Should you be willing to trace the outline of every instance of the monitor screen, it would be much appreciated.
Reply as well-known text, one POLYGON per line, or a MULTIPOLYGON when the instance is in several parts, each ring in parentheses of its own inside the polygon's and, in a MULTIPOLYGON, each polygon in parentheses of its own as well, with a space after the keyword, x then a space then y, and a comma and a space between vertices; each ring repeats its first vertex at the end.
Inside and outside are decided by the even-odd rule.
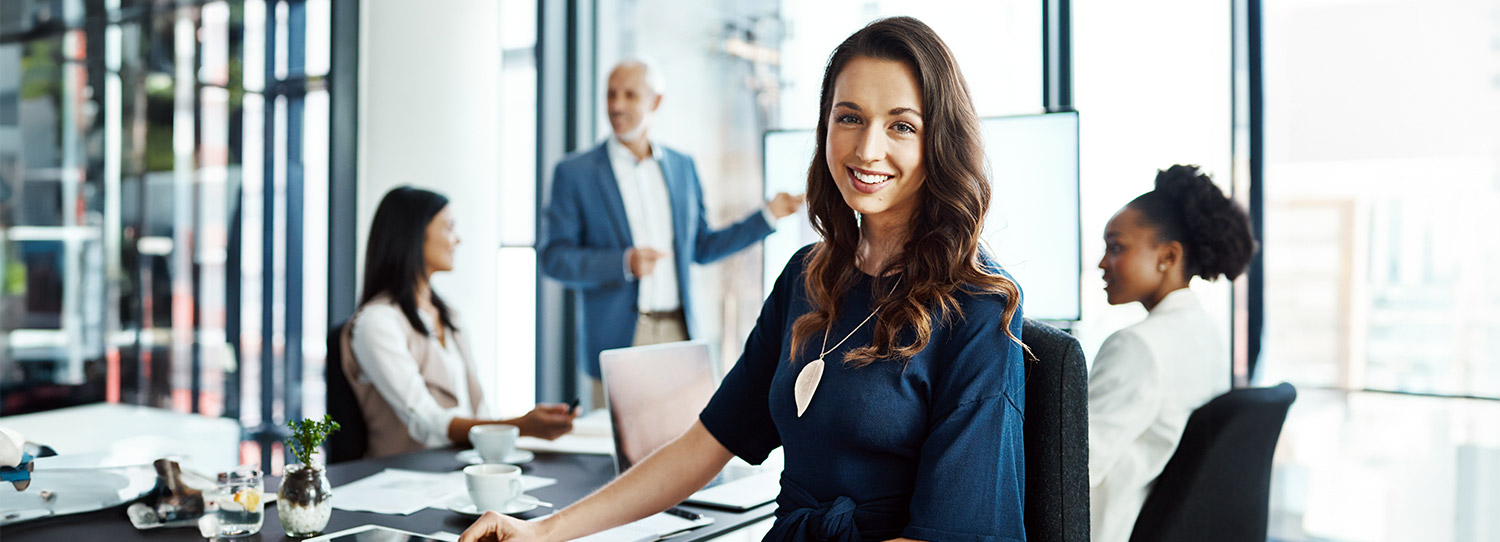
MULTIPOLYGON (((1074 112, 986 118, 981 121, 992 186, 991 205, 982 236, 993 257, 1016 278, 1024 292, 1024 314, 1032 319, 1055 320, 1078 320, 1080 316, 1081 245, 1079 207, 1078 114, 1074 112)), ((778 192, 801 193, 805 188, 808 167, 816 151, 814 130, 780 130, 767 132, 764 137, 765 190, 768 197, 778 192)), ((790 218, 765 240, 765 295, 769 295, 772 286, 792 255, 801 247, 818 240, 805 215, 800 215, 794 227, 790 218)))

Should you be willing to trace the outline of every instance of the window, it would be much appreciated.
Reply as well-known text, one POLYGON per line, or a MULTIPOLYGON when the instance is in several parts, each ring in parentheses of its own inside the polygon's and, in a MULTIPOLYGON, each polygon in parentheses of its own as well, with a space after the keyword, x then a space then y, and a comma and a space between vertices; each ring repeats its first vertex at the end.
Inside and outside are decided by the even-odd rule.
POLYGON ((537 2, 533 0, 504 0, 500 6, 500 39, 503 52, 500 71, 501 105, 500 191, 501 241, 497 263, 498 274, 497 306, 505 308, 498 313, 496 338, 506 355, 500 357, 496 392, 501 412, 527 412, 536 402, 536 308, 537 288, 536 229, 538 196, 536 191, 537 123, 537 74, 536 51, 538 21, 537 2))
POLYGON ((1440 7, 1412 2, 1266 2, 1266 245, 1279 247, 1266 252, 1266 378, 1284 379, 1300 385, 1500 398, 1500 289, 1493 272, 1500 260, 1500 242, 1486 225, 1500 210, 1500 122, 1500 89, 1500 4, 1487 0, 1445 0, 1440 7))
POLYGON ((1500 44, 1500 3, 1493 0, 1391 1, 1357 0, 1264 0, 1264 233, 1265 331, 1259 379, 1266 384, 1289 380, 1300 390, 1282 434, 1273 475, 1270 537, 1280 540, 1487 540, 1500 533, 1500 520, 1491 512, 1500 498, 1500 435, 1494 422, 1500 400, 1500 286, 1494 279, 1500 252, 1492 221, 1500 212, 1500 44))
MULTIPOLYGON (((1102 236, 1106 222, 1134 197, 1152 189, 1156 172, 1175 164, 1199 164, 1227 194, 1231 189, 1232 75, 1230 3, 1185 1, 1152 2, 1147 4, 1092 1, 1073 3, 1074 96, 1080 115, 1080 181, 1083 263, 1082 290, 1083 319, 1075 331, 1090 362, 1109 333, 1144 319, 1146 311, 1137 304, 1110 306, 1106 303, 1098 262, 1104 251, 1102 236)), ((1231 284, 1227 281, 1207 282, 1195 278, 1191 286, 1210 315, 1214 315, 1227 349, 1231 335, 1231 284)))
MULTIPOLYGON (((6 2, 0 30, 0 130, 0 308, 1 415, 104 401, 132 403, 239 419, 250 430, 301 414, 303 371, 321 381, 326 297, 326 212, 328 145, 329 0, 245 0, 172 3, 6 2)), ((255 446, 247 446, 246 462, 256 462, 255 446)))

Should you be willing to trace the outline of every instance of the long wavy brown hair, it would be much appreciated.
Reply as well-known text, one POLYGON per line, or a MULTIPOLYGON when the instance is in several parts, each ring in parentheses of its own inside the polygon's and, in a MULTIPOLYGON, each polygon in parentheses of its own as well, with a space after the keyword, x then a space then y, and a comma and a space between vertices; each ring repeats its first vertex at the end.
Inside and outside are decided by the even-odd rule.
POLYGON ((847 352, 844 363, 860 367, 885 358, 909 360, 929 345, 935 321, 945 324, 963 316, 955 295, 960 288, 977 293, 1002 295, 1005 303, 1001 331, 1019 344, 1008 328, 1021 302, 1017 285, 1002 274, 987 268, 980 255, 980 235, 991 194, 979 123, 965 79, 948 47, 929 26, 909 16, 877 20, 850 36, 831 53, 822 82, 816 151, 808 171, 807 200, 812 226, 822 239, 809 254, 804 284, 815 309, 793 322, 793 351, 800 353, 810 340, 836 320, 843 295, 859 281, 862 273, 854 263, 861 236, 856 212, 843 200, 825 156, 835 80, 850 60, 859 57, 904 62, 915 70, 921 94, 923 124, 922 146, 925 181, 914 197, 919 198, 902 250, 876 274, 874 292, 877 314, 873 344, 847 352), (911 337, 910 343, 897 344, 904 337, 911 337))

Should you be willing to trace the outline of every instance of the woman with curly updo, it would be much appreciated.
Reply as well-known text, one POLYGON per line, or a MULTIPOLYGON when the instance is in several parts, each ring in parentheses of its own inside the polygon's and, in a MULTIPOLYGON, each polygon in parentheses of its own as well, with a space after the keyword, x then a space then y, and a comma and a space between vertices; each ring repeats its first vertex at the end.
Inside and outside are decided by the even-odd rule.
POLYGON ((1148 490, 1175 451, 1191 411, 1230 388, 1229 356, 1211 319, 1188 286, 1193 276, 1213 280, 1222 275, 1232 280, 1244 271, 1255 249, 1247 215, 1194 166, 1175 165, 1157 175, 1154 190, 1136 198, 1114 215, 1105 228, 1106 251, 1099 263, 1110 305, 1140 302, 1150 313, 1145 320, 1114 333, 1104 342, 1092 365, 1089 382, 1089 419, 1092 540, 1096 542, 1127 542, 1148 490))

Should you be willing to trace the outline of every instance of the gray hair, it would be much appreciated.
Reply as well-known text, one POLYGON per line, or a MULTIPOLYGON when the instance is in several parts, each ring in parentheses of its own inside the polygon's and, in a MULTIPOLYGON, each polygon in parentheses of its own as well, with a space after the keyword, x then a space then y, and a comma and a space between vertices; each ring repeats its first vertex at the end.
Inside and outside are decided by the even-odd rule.
POLYGON ((654 63, 645 57, 629 57, 622 60, 616 64, 612 71, 618 70, 622 68, 642 68, 644 72, 644 79, 647 85, 658 95, 664 95, 666 90, 666 80, 661 71, 653 66, 654 63))

